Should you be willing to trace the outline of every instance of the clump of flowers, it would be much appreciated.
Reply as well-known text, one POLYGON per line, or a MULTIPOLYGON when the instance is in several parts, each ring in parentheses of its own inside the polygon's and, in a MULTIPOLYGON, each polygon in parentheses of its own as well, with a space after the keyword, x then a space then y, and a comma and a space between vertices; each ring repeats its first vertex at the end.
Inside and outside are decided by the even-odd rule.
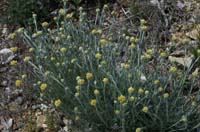
MULTIPOLYGON (((79 15, 72 12, 68 12, 68 4, 63 0, 65 6, 57 11, 57 15, 53 18, 56 24, 55 29, 50 27, 48 22, 42 22, 41 29, 36 26, 34 33, 30 33, 24 28, 20 34, 29 45, 29 55, 24 58, 24 62, 27 62, 24 67, 30 67, 32 71, 28 71, 22 79, 38 90, 38 95, 46 101, 51 101, 55 99, 53 103, 55 107, 63 110, 72 120, 77 122, 81 129, 86 130, 89 126, 94 132, 111 131, 134 131, 138 132, 147 131, 195 131, 198 129, 200 120, 199 107, 199 98, 198 100, 199 91, 195 84, 198 77, 198 70, 192 71, 200 57, 193 61, 194 63, 188 68, 179 68, 175 62, 170 62, 166 57, 171 54, 171 49, 165 51, 155 47, 144 45, 147 36, 145 34, 148 30, 148 22, 144 19, 140 19, 140 26, 134 30, 137 32, 130 36, 129 31, 124 32, 125 29, 117 28, 111 23, 106 23, 105 15, 110 12, 109 6, 104 6, 104 8, 96 10, 96 17, 94 21, 88 19, 83 7, 78 9, 79 15), (101 27, 105 24, 109 24, 106 29, 101 27)), ((15 84, 17 88, 22 86, 22 80, 16 80, 15 84)), ((115 11, 111 11, 112 18, 116 18, 115 11)), ((173 37, 171 42, 175 43, 177 38, 173 37)), ((16 66, 17 62, 13 61, 11 65, 16 66)), ((187 43, 188 39, 181 42, 187 43)), ((187 51, 188 45, 184 45, 187 51)), ((15 38, 14 34, 10 37, 15 38)), ((12 48, 13 52, 17 50, 12 48)))

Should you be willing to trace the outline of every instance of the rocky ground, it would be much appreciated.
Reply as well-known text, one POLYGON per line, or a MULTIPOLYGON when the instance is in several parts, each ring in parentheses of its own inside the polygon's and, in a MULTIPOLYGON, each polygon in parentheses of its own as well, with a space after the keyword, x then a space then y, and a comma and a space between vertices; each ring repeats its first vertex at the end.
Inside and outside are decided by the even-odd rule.
MULTIPOLYGON (((24 94, 24 89, 19 89, 14 86, 14 82, 17 76, 17 68, 9 66, 9 62, 3 65, 1 59, 0 70, 0 131, 5 132, 28 132, 43 131, 50 132, 54 131, 67 132, 69 131, 69 127, 71 123, 61 112, 56 111, 53 107, 43 104, 39 101, 24 94)), ((197 30, 196 25, 200 23, 200 0, 194 0, 186 4, 178 5, 184 8, 188 8, 188 12, 190 12, 191 16, 188 22, 174 24, 171 28, 174 35, 178 37, 185 35, 191 38, 194 43, 195 43, 199 34, 197 30)), ((8 35, 10 31, 8 29, 9 25, 2 25, 0 22, 0 50, 18 45, 18 42, 14 42, 8 39, 8 35)), ((13 58, 20 60, 21 55, 17 54, 13 54, 13 58)), ((21 50, 20 48, 19 46, 19 50, 21 50)))

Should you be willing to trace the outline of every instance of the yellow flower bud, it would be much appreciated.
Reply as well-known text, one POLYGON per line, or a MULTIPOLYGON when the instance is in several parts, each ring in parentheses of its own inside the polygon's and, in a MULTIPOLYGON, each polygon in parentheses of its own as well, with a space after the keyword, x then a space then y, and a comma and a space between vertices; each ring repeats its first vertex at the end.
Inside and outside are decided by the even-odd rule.
POLYGON ((24 62, 28 62, 31 58, 30 56, 26 56, 25 55, 24 62))
POLYGON ((11 47, 10 50, 14 53, 16 53, 18 49, 18 47, 11 47))
POLYGON ((135 44, 132 43, 130 46, 131 49, 135 49, 136 48, 135 44))
POLYGON ((154 84, 157 85, 161 82, 158 80, 154 80, 154 84))
POLYGON ((86 78, 87 80, 91 80, 93 78, 93 74, 91 73, 86 73, 86 78))
POLYGON ((141 88, 139 88, 138 91, 139 94, 143 94, 144 92, 145 91, 141 88))
POLYGON ((136 128, 136 131, 134 132, 142 132, 142 128, 136 128))
POLYGON ((101 45, 104 46, 107 44, 107 40, 105 39, 101 39, 100 42, 101 45))
POLYGON ((96 99, 92 99, 90 102, 90 105, 96 107, 97 102, 96 99))
POLYGON ((12 60, 10 63, 11 66, 15 66, 19 63, 15 60, 12 60))
POLYGON ((78 79, 77 84, 80 85, 80 86, 85 84, 85 80, 83 79, 78 79))
POLYGON ((163 87, 159 87, 158 90, 160 92, 162 92, 164 90, 163 87))
POLYGON ((193 107, 197 106, 197 103, 194 101, 192 101, 192 105, 193 107))
POLYGON ((129 87, 128 89, 128 93, 131 94, 133 93, 135 89, 133 87, 129 87))
POLYGON ((64 47, 60 49, 61 53, 66 53, 67 52, 67 48, 64 47))
POLYGON ((99 90, 95 89, 94 91, 94 95, 98 96, 100 94, 99 90))
POLYGON ((103 82, 104 84, 108 84, 109 83, 109 79, 107 78, 103 78, 103 82))
POLYGON ((41 23, 42 27, 47 28, 49 25, 49 23, 45 21, 44 23, 43 21, 42 25, 41 23))
POLYGON ((175 67, 170 67, 170 70, 168 70, 172 73, 176 73, 177 72, 177 68, 175 67))
POLYGON ((164 99, 166 99, 170 96, 169 95, 168 93, 164 93, 163 95, 164 99))
POLYGON ((126 101, 126 97, 122 95, 120 95, 119 97, 118 95, 118 100, 121 104, 125 102, 126 101))
POLYGON ((125 69, 129 69, 130 68, 130 64, 125 64, 124 67, 125 69))
POLYGON ((149 109, 148 108, 147 106, 144 106, 142 110, 144 113, 147 113, 149 109))
POLYGON ((54 104, 56 107, 60 107, 61 105, 61 101, 62 100, 59 99, 55 100, 54 104))
POLYGON ((96 60, 97 59, 101 59, 102 58, 102 54, 98 53, 95 55, 96 60))
POLYGON ((47 87, 47 84, 46 83, 42 83, 40 86, 41 91, 45 91, 47 87))
POLYGON ((120 110, 116 110, 113 112, 117 115, 119 115, 120 114, 120 110))
POLYGON ((60 15, 64 16, 66 14, 66 10, 64 9, 60 9, 59 12, 60 15))
POLYGON ((29 52, 33 52, 34 50, 34 48, 29 48, 29 52))
POLYGON ((133 97, 132 95, 129 100, 129 101, 133 102, 135 99, 134 95, 133 97))
POLYGON ((21 87, 23 84, 24 83, 20 80, 16 80, 15 83, 16 88, 17 87, 21 87))

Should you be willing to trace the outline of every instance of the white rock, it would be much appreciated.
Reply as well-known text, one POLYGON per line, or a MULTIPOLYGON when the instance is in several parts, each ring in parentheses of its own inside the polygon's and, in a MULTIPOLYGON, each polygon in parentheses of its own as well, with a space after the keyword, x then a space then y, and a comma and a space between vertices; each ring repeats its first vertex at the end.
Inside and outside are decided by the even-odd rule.
POLYGON ((159 1, 157 0, 151 0, 150 3, 153 3, 151 4, 155 5, 159 4, 159 1))
POLYGON ((177 2, 177 7, 180 7, 178 8, 183 9, 186 5, 186 4, 180 1, 177 2))
POLYGON ((6 129, 7 130, 8 130, 12 127, 13 123, 13 119, 8 119, 10 120, 6 121, 3 119, 2 118, 1 123, 6 129))
POLYGON ((169 61, 172 62, 176 62, 183 65, 184 66, 189 68, 191 66, 192 62, 192 58, 190 57, 179 57, 169 56, 169 61))
POLYGON ((6 48, 5 48, 1 50, 0 51, 0 63, 3 64, 9 63, 14 57, 15 57, 13 53, 10 49, 6 48))
POLYGON ((66 126, 63 128, 65 132, 69 132, 69 130, 67 126, 66 126))
POLYGON ((144 74, 141 74, 140 79, 142 82, 146 81, 147 80, 144 74))

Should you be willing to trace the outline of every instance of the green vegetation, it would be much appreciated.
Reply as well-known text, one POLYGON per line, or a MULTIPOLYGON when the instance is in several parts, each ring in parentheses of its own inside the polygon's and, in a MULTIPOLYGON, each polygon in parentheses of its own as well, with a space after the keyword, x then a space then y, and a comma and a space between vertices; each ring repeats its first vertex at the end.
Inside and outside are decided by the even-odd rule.
MULTIPOLYGON (((195 83, 198 78, 198 71, 193 71, 194 67, 200 58, 200 49, 196 49, 196 57, 193 58, 193 63, 187 68, 181 69, 173 62, 169 62, 167 58, 171 50, 164 50, 160 51, 157 47, 153 48, 146 47, 145 42, 146 41, 145 34, 148 29, 148 22, 144 19, 139 19, 139 26, 135 30, 138 32, 134 35, 130 35, 123 32, 122 29, 114 30, 115 25, 110 24, 107 28, 104 28, 104 24, 109 5, 104 5, 102 10, 96 8, 96 15, 94 20, 89 20, 82 7, 79 8, 78 16, 74 17, 74 13, 67 10, 69 5, 64 1, 64 7, 58 10, 57 15, 54 17, 55 29, 49 28, 49 23, 45 21, 41 24, 42 28, 37 25, 37 14, 33 15, 35 29, 33 33, 23 28, 19 28, 11 37, 21 37, 28 44, 30 54, 24 58, 24 67, 32 69, 31 72, 25 73, 27 76, 16 81, 16 86, 20 87, 24 84, 32 85, 33 89, 37 91, 38 97, 53 103, 55 107, 64 111, 69 118, 73 120, 80 131, 85 131, 89 129, 95 132, 104 132, 109 131, 124 132, 137 131, 135 132, 180 131, 196 131, 200 126, 199 100, 200 90, 195 87, 195 83)), ((188 45, 188 37, 184 39, 187 40, 182 42, 186 54, 190 49, 188 45)), ((174 45, 178 40, 174 38, 170 40, 174 45)), ((111 17, 115 20, 115 14, 111 17)))

